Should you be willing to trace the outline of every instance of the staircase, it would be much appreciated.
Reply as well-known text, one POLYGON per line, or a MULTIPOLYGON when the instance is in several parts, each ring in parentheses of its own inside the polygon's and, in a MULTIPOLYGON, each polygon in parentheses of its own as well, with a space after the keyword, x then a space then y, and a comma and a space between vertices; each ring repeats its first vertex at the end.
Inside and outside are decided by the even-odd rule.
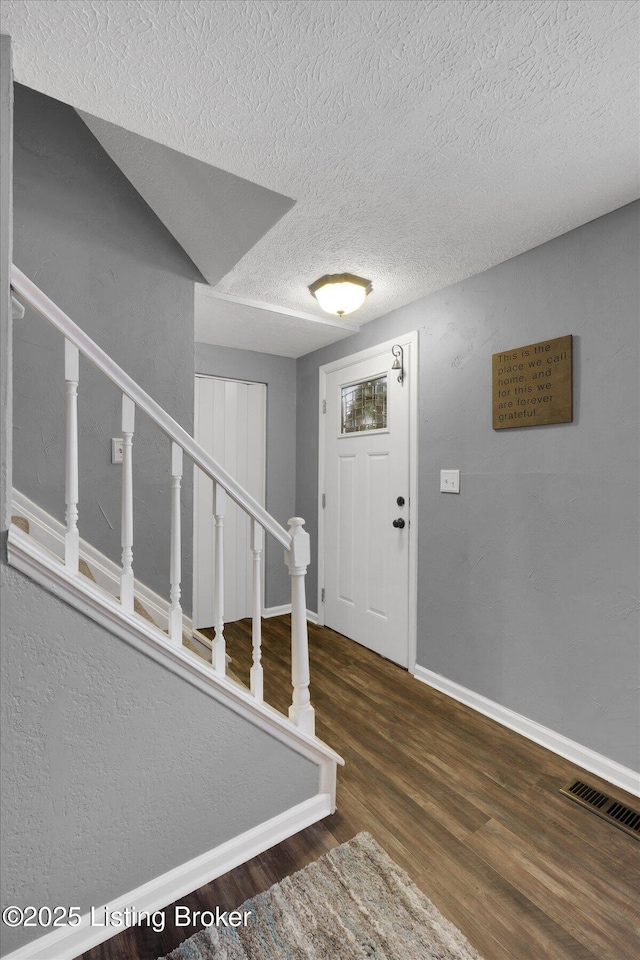
POLYGON ((305 591, 305 576, 310 557, 310 543, 301 518, 293 517, 286 530, 224 470, 199 444, 18 268, 12 265, 11 282, 13 296, 37 312, 64 338, 64 383, 66 414, 65 524, 56 521, 14 490, 13 517, 8 536, 8 562, 156 661, 184 677, 318 766, 318 793, 313 822, 335 810, 336 769, 343 759, 315 736, 315 715, 311 701, 305 591), (121 488, 121 562, 118 566, 81 539, 79 526, 78 395, 80 354, 89 361, 121 392, 123 453, 121 488), (170 583, 167 598, 159 598, 135 578, 133 467, 136 413, 142 412, 168 439, 167 471, 170 478, 170 583), (212 642, 195 630, 181 607, 181 487, 186 457, 213 482, 213 505, 215 633, 212 642), (287 717, 264 702, 261 625, 264 543, 268 534, 282 546, 291 584, 291 611, 292 697, 287 717), (230 675, 224 635, 224 526, 226 506, 231 499, 249 517, 252 573, 252 663, 249 689, 230 675))

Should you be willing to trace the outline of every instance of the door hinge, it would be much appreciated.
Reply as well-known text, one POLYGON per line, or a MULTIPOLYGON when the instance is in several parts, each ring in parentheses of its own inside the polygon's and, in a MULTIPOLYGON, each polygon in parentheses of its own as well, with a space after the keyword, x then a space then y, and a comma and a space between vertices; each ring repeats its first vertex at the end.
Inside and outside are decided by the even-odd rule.
POLYGON ((326 399, 323 399, 322 404, 322 413, 325 414, 326 414, 326 399))
POLYGON ((326 507, 326 496, 323 492, 321 500, 322 508, 325 509, 326 507))
POLYGON ((322 588, 321 591, 321 602, 324 603, 325 601, 325 588, 322 588))

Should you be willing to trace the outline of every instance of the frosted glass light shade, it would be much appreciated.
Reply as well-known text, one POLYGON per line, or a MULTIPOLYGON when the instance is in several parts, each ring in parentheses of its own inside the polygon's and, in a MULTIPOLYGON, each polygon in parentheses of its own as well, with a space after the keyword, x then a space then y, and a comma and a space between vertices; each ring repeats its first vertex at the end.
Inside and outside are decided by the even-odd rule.
POLYGON ((310 291, 325 312, 340 316, 352 313, 360 307, 372 289, 372 282, 350 274, 324 275, 308 287, 310 291))

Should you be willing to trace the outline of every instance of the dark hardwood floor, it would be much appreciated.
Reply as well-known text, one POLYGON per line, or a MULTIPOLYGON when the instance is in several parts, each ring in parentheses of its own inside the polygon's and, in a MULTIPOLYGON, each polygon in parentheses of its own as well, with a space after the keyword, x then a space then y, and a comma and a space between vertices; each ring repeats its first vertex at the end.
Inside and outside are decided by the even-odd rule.
MULTIPOLYGON (((486 960, 638 960, 640 956, 640 843, 557 793, 562 785, 578 775, 637 809, 639 801, 420 682, 401 669, 330 630, 310 625, 312 700, 316 708, 318 736, 343 755, 347 765, 339 771, 337 813, 179 901, 192 909, 233 908, 362 830, 368 830, 444 914, 459 927, 486 960)), ((152 960, 167 953, 196 929, 176 930, 170 922, 160 935, 145 926, 130 929, 83 955, 81 960, 152 960)), ((289 617, 264 621, 265 700, 285 712, 290 698, 289 617)), ((226 626, 233 669, 243 678, 249 677, 251 642, 249 621, 226 626)))

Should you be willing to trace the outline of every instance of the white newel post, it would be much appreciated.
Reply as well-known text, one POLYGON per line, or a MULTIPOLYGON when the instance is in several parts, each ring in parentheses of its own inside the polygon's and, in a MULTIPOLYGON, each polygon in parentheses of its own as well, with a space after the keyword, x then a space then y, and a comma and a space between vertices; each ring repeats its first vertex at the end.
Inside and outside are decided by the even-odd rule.
POLYGON ((122 402, 123 471, 122 476, 121 542, 122 549, 121 604, 127 610, 133 613, 134 607, 133 541, 133 469, 132 448, 135 414, 135 403, 123 393, 122 402))
POLYGON ((180 602, 181 596, 181 512, 180 495, 183 470, 183 449, 173 440, 171 446, 171 545, 170 568, 170 596, 169 635, 172 642, 178 646, 182 646, 183 614, 180 602))
POLYGON ((64 367, 66 402, 66 462, 65 485, 66 517, 65 548, 65 566, 74 572, 78 573, 79 555, 78 505, 79 496, 78 473, 78 412, 79 352, 77 347, 65 339, 65 352, 64 367))
POLYGON ((262 571, 263 529, 252 517, 251 524, 251 548, 253 556, 252 567, 253 571, 252 620, 252 639, 253 661, 250 673, 250 687, 252 695, 261 703, 263 699, 263 669, 261 659, 261 628, 262 606, 262 571))
POLYGON ((289 711, 289 717, 298 728, 312 737, 315 733, 315 721, 314 710, 311 705, 309 687, 310 677, 306 607, 305 579, 307 568, 310 561, 310 535, 303 529, 304 519, 295 517, 289 520, 289 532, 291 536, 291 550, 285 552, 285 559, 291 579, 292 612, 291 617, 292 673, 293 698, 289 711))
POLYGON ((213 488, 214 540, 214 562, 215 572, 214 595, 214 626, 215 632, 212 655, 212 664, 215 670, 222 675, 226 675, 226 654, 224 632, 224 518, 226 502, 226 493, 220 484, 214 481, 213 488))

